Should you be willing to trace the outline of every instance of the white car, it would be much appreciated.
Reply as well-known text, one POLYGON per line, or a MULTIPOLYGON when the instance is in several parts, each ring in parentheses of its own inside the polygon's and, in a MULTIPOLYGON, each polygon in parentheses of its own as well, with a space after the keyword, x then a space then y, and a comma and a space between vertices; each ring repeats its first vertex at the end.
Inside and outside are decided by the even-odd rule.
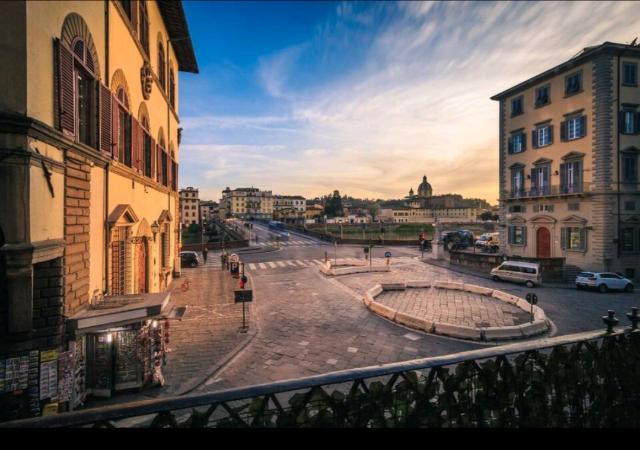
POLYGON ((610 290, 623 290, 626 292, 633 292, 634 286, 632 281, 618 274, 609 272, 597 273, 599 272, 582 272, 575 278, 576 289, 591 288, 597 289, 600 293, 605 293, 610 290))

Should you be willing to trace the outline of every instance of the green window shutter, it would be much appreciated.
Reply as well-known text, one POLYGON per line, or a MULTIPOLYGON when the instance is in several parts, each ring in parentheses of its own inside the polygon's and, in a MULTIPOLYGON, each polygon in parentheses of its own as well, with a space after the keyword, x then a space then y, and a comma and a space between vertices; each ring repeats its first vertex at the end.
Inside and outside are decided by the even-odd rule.
POLYGON ((562 250, 566 250, 567 246, 567 228, 563 228, 565 227, 561 228, 561 248, 562 250))
POLYGON ((580 249, 583 251, 587 250, 586 249, 586 229, 584 228, 580 228, 580 249))
POLYGON ((587 136, 586 135, 587 125, 586 116, 587 115, 584 115, 580 117, 581 131, 581 137, 587 136))
POLYGON ((526 151, 527 147, 526 149, 527 138, 526 140, 527 134, 524 132, 521 133, 521 134, 522 152, 526 151))
POLYGON ((522 234, 523 240, 522 244, 526 246, 527 244, 527 227, 525 226, 524 226, 520 228, 522 228, 522 234))
POLYGON ((561 141, 566 141, 567 139, 567 123, 568 122, 565 121, 561 122, 560 135, 561 141))

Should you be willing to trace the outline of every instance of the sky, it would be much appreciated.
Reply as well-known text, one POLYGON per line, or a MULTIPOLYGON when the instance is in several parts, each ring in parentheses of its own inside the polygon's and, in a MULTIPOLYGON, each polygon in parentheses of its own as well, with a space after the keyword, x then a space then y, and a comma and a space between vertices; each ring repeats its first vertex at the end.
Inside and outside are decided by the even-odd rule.
POLYGON ((301 195, 310 198, 331 193, 335 189, 354 198, 401 198, 417 187, 425 173, 435 194, 454 193, 498 203, 498 104, 489 97, 573 57, 585 47, 608 41, 627 43, 640 34, 640 9, 635 2, 323 2, 302 1, 284 2, 211 2, 186 0, 184 4, 200 74, 180 73, 179 87, 182 140, 180 151, 180 185, 200 188, 200 199, 219 200, 224 187, 256 187, 284 195, 301 195))

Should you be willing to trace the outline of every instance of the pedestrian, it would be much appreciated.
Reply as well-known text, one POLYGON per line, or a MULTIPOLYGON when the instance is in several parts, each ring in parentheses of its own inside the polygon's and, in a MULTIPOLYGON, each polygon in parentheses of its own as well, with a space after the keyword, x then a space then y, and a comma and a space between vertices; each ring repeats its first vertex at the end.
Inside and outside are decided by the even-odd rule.
POLYGON ((203 258, 206 265, 207 260, 208 250, 206 247, 203 250, 203 258))

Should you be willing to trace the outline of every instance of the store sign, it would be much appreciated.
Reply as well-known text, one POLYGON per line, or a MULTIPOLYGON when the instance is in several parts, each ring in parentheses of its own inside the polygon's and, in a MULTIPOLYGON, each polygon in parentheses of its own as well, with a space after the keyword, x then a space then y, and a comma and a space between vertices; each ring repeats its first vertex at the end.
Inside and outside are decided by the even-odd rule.
POLYGON ((241 303, 252 302, 252 290, 236 290, 234 291, 235 295, 235 303, 241 303))
POLYGON ((236 254, 232 254, 230 257, 229 261, 232 263, 239 263, 240 260, 238 255, 236 254))

